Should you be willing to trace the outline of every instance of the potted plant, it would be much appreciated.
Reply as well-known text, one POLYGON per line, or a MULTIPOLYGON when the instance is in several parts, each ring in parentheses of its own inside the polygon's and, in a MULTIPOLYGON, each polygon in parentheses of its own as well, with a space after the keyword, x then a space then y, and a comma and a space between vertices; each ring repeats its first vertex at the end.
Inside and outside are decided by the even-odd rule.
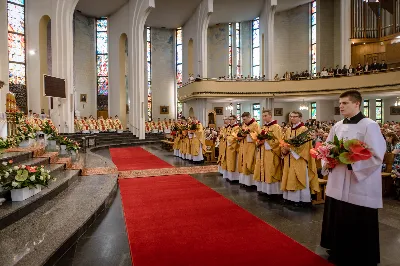
POLYGON ((25 166, 27 165, 12 166, 12 161, 7 162, 3 162, 0 169, 0 174, 1 178, 0 181, 3 188, 7 190, 11 190, 11 195, 12 201, 22 201, 40 192, 43 186, 47 187, 49 182, 52 178, 49 170, 45 170, 43 165, 41 166, 25 166))
POLYGON ((71 141, 66 137, 64 137, 60 136, 59 139, 60 147, 62 152, 65 153, 67 148, 67 145, 69 145, 71 141))
POLYGON ((45 119, 41 126, 41 130, 45 135, 45 140, 46 144, 49 139, 53 137, 53 138, 58 135, 58 133, 57 129, 54 125, 51 120, 47 119, 45 119))
POLYGON ((32 127, 28 124, 22 124, 17 126, 17 132, 16 134, 20 140, 19 147, 28 147, 34 143, 36 138, 35 132, 34 131, 32 127))
POLYGON ((71 140, 67 146, 67 150, 71 152, 72 156, 76 156, 78 151, 80 148, 79 143, 75 141, 71 140))

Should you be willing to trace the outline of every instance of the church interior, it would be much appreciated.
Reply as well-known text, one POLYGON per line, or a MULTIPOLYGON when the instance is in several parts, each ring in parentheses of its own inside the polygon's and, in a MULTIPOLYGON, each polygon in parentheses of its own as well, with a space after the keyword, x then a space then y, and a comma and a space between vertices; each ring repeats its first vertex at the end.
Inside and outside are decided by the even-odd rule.
POLYGON ((50 0, 0 0, 0 187, 0 264, 6 266, 67 265, 204 266, 281 265, 285 266, 366 265, 400 266, 400 0, 50 0))

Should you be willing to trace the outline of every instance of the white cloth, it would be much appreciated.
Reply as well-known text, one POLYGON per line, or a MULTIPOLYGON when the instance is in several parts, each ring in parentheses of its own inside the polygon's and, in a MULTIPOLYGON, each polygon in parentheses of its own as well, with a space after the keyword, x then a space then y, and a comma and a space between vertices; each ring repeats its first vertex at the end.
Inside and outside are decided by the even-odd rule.
POLYGON ((251 143, 252 141, 253 143, 253 140, 250 135, 249 133, 246 137, 247 142, 251 143))
POLYGON ((174 148, 174 156, 180 157, 179 156, 179 150, 177 149, 175 150, 174 148))
POLYGON ((265 150, 271 150, 272 148, 270 146, 267 142, 266 140, 264 143, 265 150))
POLYGON ((226 178, 230 180, 230 181, 234 181, 239 180, 238 164, 238 160, 236 155, 236 170, 235 172, 231 172, 227 170, 226 173, 226 178))
POLYGON ((192 160, 196 162, 201 161, 205 160, 204 159, 202 151, 202 145, 200 142, 199 154, 195 156, 192 156, 192 160))
POLYGON ((340 138, 357 139, 364 142, 369 148, 373 155, 370 159, 352 164, 352 171, 347 169, 347 165, 338 165, 329 174, 326 195, 335 199, 361 206, 372 208, 383 208, 382 195, 382 187, 381 170, 383 158, 386 151, 386 143, 380 131, 379 125, 374 121, 368 118, 364 118, 357 124, 343 124, 343 120, 337 123, 333 126, 326 141, 332 141, 335 134, 340 138))
POLYGON ((219 166, 218 166, 218 172, 223 175, 224 178, 226 178, 226 171, 228 171, 221 168, 223 167, 219 166))
POLYGON ((240 173, 239 176, 239 183, 244 185, 249 186, 257 185, 256 181, 253 180, 253 174, 247 175, 242 174, 244 173, 240 173))

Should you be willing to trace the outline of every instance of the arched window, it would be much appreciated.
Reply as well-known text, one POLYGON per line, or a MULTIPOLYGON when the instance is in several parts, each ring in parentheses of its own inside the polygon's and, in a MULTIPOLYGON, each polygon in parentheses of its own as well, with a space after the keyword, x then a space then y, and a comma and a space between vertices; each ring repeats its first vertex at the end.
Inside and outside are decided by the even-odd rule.
POLYGON ((9 70, 9 84, 15 84, 26 85, 26 59, 25 26, 25 0, 7 0, 8 32, 8 48, 9 70))
MULTIPOLYGON (((182 52, 182 42, 183 44, 182 35, 182 28, 178 28, 176 31, 176 81, 178 90, 182 85, 183 83, 183 77, 182 68, 183 64, 182 57, 183 59, 182 52)), ((181 117, 183 112, 183 108, 182 104, 178 99, 177 102, 177 118, 181 117)))
POLYGON ((108 22, 107 18, 100 18, 102 19, 97 19, 96 24, 96 51, 97 73, 97 83, 98 95, 108 95, 109 90, 108 65, 108 32, 107 34, 108 26, 108 22))
POLYGON ((260 31, 259 26, 259 17, 257 17, 252 23, 252 75, 253 77, 260 76, 260 40, 259 35, 260 31))
POLYGON ((233 32, 232 23, 229 23, 229 44, 228 49, 229 54, 228 61, 228 74, 231 78, 233 73, 232 70, 232 55, 233 57, 232 50, 232 38, 233 32))
POLYGON ((317 44, 317 34, 316 27, 317 19, 316 15, 317 11, 316 4, 318 4, 314 0, 311 4, 311 75, 314 76, 315 76, 317 72, 316 67, 317 69, 317 58, 316 54, 317 44))

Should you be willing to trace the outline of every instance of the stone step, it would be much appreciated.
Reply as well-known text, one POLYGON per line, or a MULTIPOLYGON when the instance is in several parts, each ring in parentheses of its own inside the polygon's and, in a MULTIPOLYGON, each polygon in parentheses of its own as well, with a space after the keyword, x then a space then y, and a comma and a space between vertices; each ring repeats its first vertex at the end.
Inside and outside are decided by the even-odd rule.
MULTIPOLYGON (((49 158, 44 158, 38 157, 36 158, 31 158, 25 161, 19 162, 18 165, 26 165, 33 166, 48 165, 49 163, 49 158)), ((14 164, 15 166, 15 161, 14 164)))
POLYGON ((23 161, 25 161, 31 158, 32 156, 32 152, 7 152, 0 154, 0 162, 9 161, 9 160, 13 160, 13 162, 18 164, 19 163, 23 161))
POLYGON ((0 231, 0 257, 1 265, 6 266, 18 265, 23 266, 54 265, 57 261, 77 240, 87 229, 104 209, 109 206, 117 191, 117 175, 113 176, 89 176, 80 178, 65 190, 54 198, 47 200, 44 204, 28 215, 0 231))
POLYGON ((66 165, 60 164, 49 164, 45 166, 45 170, 50 170, 50 175, 56 178, 56 181, 51 181, 48 188, 43 188, 41 192, 30 198, 24 201, 20 202, 11 202, 11 194, 8 190, 2 195, 9 199, 0 206, 0 230, 11 224, 17 221, 33 211, 38 207, 45 203, 48 200, 54 197, 68 187, 68 183, 75 181, 79 174, 79 170, 70 170, 64 171, 66 165))

